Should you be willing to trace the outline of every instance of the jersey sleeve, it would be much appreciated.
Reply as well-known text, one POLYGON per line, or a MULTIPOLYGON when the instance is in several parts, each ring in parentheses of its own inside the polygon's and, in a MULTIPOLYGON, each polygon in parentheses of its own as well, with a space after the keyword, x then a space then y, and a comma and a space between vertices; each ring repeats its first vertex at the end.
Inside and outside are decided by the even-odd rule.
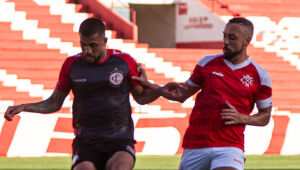
POLYGON ((130 68, 130 75, 129 75, 131 87, 133 87, 133 88, 139 85, 138 82, 134 81, 135 80, 132 80, 133 75, 134 76, 138 77, 139 75, 138 71, 137 70, 137 64, 135 60, 134 60, 131 56, 129 60, 130 60, 129 70, 130 68))
POLYGON ((75 57, 70 57, 66 59, 60 71, 59 78, 59 80, 58 81, 55 89, 61 91, 68 92, 71 88, 71 81, 69 77, 69 70, 73 61, 74 61, 75 57))
POLYGON ((261 82, 259 87, 256 93, 256 104, 258 109, 261 109, 266 108, 272 106, 272 91, 271 80, 269 74, 265 71, 261 74, 260 75, 260 80, 261 82))
POLYGON ((201 86, 203 82, 202 70, 203 70, 202 66, 198 65, 195 66, 197 67, 195 67, 191 76, 187 81, 186 83, 191 86, 196 87, 201 87, 201 86))
POLYGON ((190 78, 188 79, 186 83, 190 85, 191 86, 197 87, 201 87, 203 83, 204 79, 203 74, 203 70, 206 68, 204 68, 206 64, 213 60, 215 58, 219 56, 217 55, 215 56, 207 56, 200 60, 194 69, 192 74, 190 78))
POLYGON ((113 49, 113 53, 114 55, 114 51, 118 54, 120 54, 119 56, 124 59, 127 64, 129 68, 130 73, 129 74, 129 81, 132 88, 134 88, 139 85, 137 81, 132 80, 133 75, 134 76, 138 77, 139 75, 138 71, 137 70, 137 64, 135 60, 128 54, 120 52, 121 51, 114 50, 113 49))

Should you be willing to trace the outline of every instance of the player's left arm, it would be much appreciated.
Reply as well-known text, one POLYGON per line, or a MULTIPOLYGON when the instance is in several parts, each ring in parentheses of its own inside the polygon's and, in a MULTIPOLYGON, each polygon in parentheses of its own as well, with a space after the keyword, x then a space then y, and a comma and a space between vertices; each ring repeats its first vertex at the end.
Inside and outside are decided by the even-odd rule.
POLYGON ((159 85, 151 83, 148 81, 146 73, 141 64, 137 64, 133 59, 132 62, 132 70, 131 68, 132 76, 130 77, 131 85, 132 86, 130 90, 130 91, 135 100, 138 104, 146 104, 150 103, 155 100, 161 96, 161 88, 159 85), (136 77, 140 77, 141 79, 146 80, 143 82, 147 84, 142 84, 135 79, 136 77))
POLYGON ((157 88, 149 88, 139 85, 137 86, 131 90, 131 93, 137 103, 142 104, 146 104, 150 103, 155 100, 161 96, 160 88, 158 85, 157 88))
POLYGON ((161 88, 159 85, 152 83, 151 83, 148 81, 146 73, 141 64, 137 64, 137 70, 139 74, 139 78, 138 79, 135 75, 131 78, 135 81, 140 78, 141 79, 145 80, 142 84, 140 83, 135 87, 131 89, 131 93, 137 103, 142 104, 146 104, 150 103, 155 100, 161 96, 161 88))
POLYGON ((225 101, 225 102, 228 107, 229 108, 223 109, 221 114, 224 121, 225 125, 235 125, 239 124, 248 125, 260 126, 264 126, 268 124, 271 116, 271 112, 272 106, 270 106, 266 108, 262 108, 258 109, 258 113, 253 115, 248 115, 240 113, 239 112, 236 108, 227 101, 225 101))
POLYGON ((258 113, 253 115, 250 115, 248 120, 245 122, 247 126, 248 125, 263 126, 264 126, 268 124, 270 120, 271 116, 272 105, 271 107, 270 105, 270 107, 262 109, 258 109, 258 113))
POLYGON ((259 89, 255 92, 256 104, 258 109, 258 113, 253 115, 248 115, 239 113, 237 109, 227 101, 225 101, 227 108, 222 110, 222 117, 226 125, 244 124, 245 125, 264 126, 268 124, 271 117, 272 103, 272 91, 271 80, 269 75, 264 69, 260 75, 260 77, 261 83, 259 89))

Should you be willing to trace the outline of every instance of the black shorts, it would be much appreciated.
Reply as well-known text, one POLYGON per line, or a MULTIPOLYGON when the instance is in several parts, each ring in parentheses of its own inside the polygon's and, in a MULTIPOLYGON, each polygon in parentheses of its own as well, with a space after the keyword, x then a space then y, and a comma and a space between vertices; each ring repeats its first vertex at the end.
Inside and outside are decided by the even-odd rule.
POLYGON ((73 146, 72 165, 72 169, 78 164, 84 161, 88 161, 92 162, 95 166, 97 170, 105 170, 106 163, 113 154, 119 151, 124 151, 128 152, 133 158, 135 162, 134 141, 124 141, 104 142, 106 143, 100 142, 92 144, 86 144, 82 142, 79 138, 75 138, 73 142, 73 146))

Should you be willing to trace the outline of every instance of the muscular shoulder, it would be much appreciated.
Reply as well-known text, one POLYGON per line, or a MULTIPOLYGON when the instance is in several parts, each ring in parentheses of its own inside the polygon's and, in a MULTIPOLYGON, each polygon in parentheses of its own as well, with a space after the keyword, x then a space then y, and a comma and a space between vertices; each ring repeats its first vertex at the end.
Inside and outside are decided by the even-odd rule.
POLYGON ((112 49, 107 49, 107 51, 109 54, 110 55, 118 57, 124 60, 125 60, 128 65, 134 64, 135 66, 136 62, 133 57, 129 54, 121 51, 120 50, 112 49))
POLYGON ((251 61, 251 63, 254 67, 257 72, 258 75, 260 79, 261 84, 264 85, 271 87, 271 79, 268 72, 260 66, 253 61, 251 61))
POLYGON ((213 62, 214 61, 224 55, 222 54, 217 54, 219 55, 214 55, 206 56, 199 61, 197 65, 204 67, 205 66, 209 63, 213 62))
POLYGON ((65 63, 71 64, 72 63, 76 60, 80 59, 81 57, 82 59, 82 53, 78 53, 78 54, 71 56, 67 57, 65 61, 65 63))

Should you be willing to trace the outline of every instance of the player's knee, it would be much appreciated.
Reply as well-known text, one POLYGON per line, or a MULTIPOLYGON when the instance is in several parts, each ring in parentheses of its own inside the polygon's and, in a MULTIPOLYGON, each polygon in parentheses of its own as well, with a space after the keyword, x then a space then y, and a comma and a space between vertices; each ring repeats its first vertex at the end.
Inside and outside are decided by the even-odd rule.
POLYGON ((74 170, 96 170, 96 169, 93 163, 89 161, 84 161, 76 165, 73 169, 74 170))
POLYGON ((109 167, 110 168, 105 170, 132 170, 134 165, 130 162, 120 161, 116 161, 118 162, 115 162, 109 167))

